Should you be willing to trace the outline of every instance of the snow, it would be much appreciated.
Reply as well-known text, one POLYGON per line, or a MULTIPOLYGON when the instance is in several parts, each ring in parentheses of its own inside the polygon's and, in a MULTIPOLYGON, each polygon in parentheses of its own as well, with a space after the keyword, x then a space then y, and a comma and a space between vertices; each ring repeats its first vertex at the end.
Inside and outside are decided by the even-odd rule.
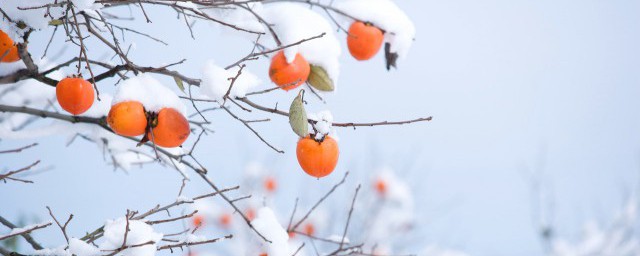
POLYGON ((76 8, 80 10, 90 9, 94 9, 99 8, 100 5, 95 5, 95 0, 71 0, 71 1, 76 8))
MULTIPOLYGON (((414 40, 416 32, 414 24, 402 10, 391 0, 345 0, 336 3, 334 6, 338 9, 362 21, 370 22, 377 27, 385 31, 385 41, 391 44, 390 51, 398 54, 400 58, 405 57, 408 53, 414 40)), ((350 24, 344 24, 344 28, 348 28, 350 24)), ((348 20, 349 23, 354 21, 348 20)))
POLYGON ((592 220, 585 223, 583 230, 582 238, 578 241, 571 243, 567 238, 558 237, 552 241, 552 254, 562 256, 578 256, 601 255, 607 256, 622 255, 640 255, 640 238, 632 234, 637 234, 637 216, 635 212, 637 208, 637 201, 632 198, 619 214, 614 217, 608 227, 602 227, 592 220))
MULTIPOLYGON (((140 220, 129 220, 129 231, 127 235, 126 245, 137 245, 152 241, 155 243, 127 249, 119 253, 118 255, 125 256, 153 256, 156 252, 156 245, 163 237, 163 235, 155 232, 151 226, 140 220)), ((122 217, 115 220, 107 220, 104 227, 104 240, 99 246, 101 250, 113 250, 122 246, 123 242, 126 224, 126 219, 122 217)))
MULTIPOLYGON (((226 6, 226 8, 209 8, 201 10, 202 11, 213 18, 224 21, 237 27, 250 31, 266 33, 268 31, 263 24, 250 12, 238 7, 232 6, 226 6)), ((225 32, 230 34, 243 36, 250 40, 255 40, 256 35, 237 30, 214 22, 210 23, 220 28, 225 32)), ((246 3, 247 6, 257 13, 261 13, 262 9, 262 3, 246 3)))
POLYGON ((73 256, 64 248, 67 246, 60 246, 62 247, 54 248, 46 248, 41 250, 37 250, 31 253, 30 255, 53 256, 73 256))
POLYGON ((268 245, 268 255, 273 256, 286 256, 290 255, 290 250, 288 241, 289 237, 285 229, 281 226, 276 217, 272 209, 266 207, 258 209, 256 217, 251 223, 255 228, 259 232, 269 240, 273 242, 268 245))
POLYGON ((315 136, 316 141, 325 138, 323 137, 333 132, 334 129, 332 127, 333 120, 333 116, 330 111, 326 110, 325 111, 321 111, 315 114, 307 114, 307 115, 309 119, 317 121, 317 122, 314 126, 314 127, 317 132, 315 136))
POLYGON ((272 3, 264 5, 262 13, 260 13, 269 24, 273 24, 272 28, 278 36, 283 45, 287 45, 325 33, 324 37, 311 40, 298 45, 286 48, 284 52, 288 62, 292 62, 295 58, 296 54, 299 53, 311 64, 320 66, 324 68, 336 87, 339 74, 339 57, 341 53, 341 49, 340 44, 334 33, 334 29, 328 21, 324 17, 310 9, 307 5, 294 3, 272 3))
POLYGON ((21 233, 39 226, 42 226, 51 224, 50 220, 49 222, 44 222, 42 223, 29 225, 21 228, 15 228, 11 230, 8 234, 4 235, 0 235, 0 237, 6 237, 15 235, 21 233))
POLYGON ((349 244, 350 242, 349 238, 345 236, 343 241, 343 237, 344 236, 335 234, 328 237, 327 240, 332 241, 338 243, 343 242, 345 244, 349 244))
POLYGON ((161 83, 152 76, 148 74, 140 74, 124 81, 119 87, 113 99, 112 105, 126 101, 137 101, 141 103, 147 111, 157 112, 164 108, 173 108, 177 110, 181 113, 186 116, 186 108, 178 96, 170 89, 161 84, 161 83))
MULTIPOLYGON (((0 3, 0 8, 10 17, 12 21, 16 22, 20 21, 24 22, 27 26, 37 30, 45 29, 48 25, 50 18, 46 17, 47 8, 41 8, 25 10, 19 10, 18 7, 31 7, 40 6, 53 2, 50 0, 31 0, 27 1, 21 0, 2 0, 0 3)), ((22 36, 29 28, 20 29, 5 19, 3 15, 0 15, 1 18, 0 23, 0 30, 2 30, 10 36, 15 42, 23 42, 22 36)), ((63 13, 63 7, 52 7, 48 9, 54 17, 61 16, 63 13)))
POLYGON ((194 243, 203 242, 209 240, 209 239, 204 236, 196 235, 189 233, 178 242, 180 243, 194 243))
MULTIPOLYGON (((202 71, 203 75, 201 87, 201 93, 221 104, 225 95, 229 89, 231 82, 229 79, 237 76, 240 67, 234 67, 227 70, 215 64, 214 60, 210 60, 205 63, 202 71)), ((241 74, 234 83, 229 95, 231 98, 240 97, 245 97, 249 90, 259 85, 261 82, 256 76, 244 68, 241 74)))
POLYGON ((69 241, 69 252, 74 255, 77 256, 96 256, 101 254, 100 250, 96 247, 76 238, 71 238, 69 241))

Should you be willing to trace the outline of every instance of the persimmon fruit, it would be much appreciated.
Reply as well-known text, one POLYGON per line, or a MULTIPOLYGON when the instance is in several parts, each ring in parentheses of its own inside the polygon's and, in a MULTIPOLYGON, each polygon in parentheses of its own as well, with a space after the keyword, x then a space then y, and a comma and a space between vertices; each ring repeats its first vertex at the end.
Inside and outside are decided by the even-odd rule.
POLYGON ((387 191, 387 185, 386 181, 380 178, 378 178, 375 183, 374 185, 375 189, 378 193, 380 195, 385 195, 387 191))
POLYGON ((117 134, 125 136, 138 136, 144 134, 147 126, 147 117, 143 106, 140 102, 134 101, 123 101, 125 102, 120 102, 112 106, 107 117, 107 122, 109 125, 117 134))
POLYGON ((94 90, 92 84, 85 80, 79 77, 68 77, 59 81, 56 87, 56 97, 61 107, 66 111, 74 115, 78 115, 87 111, 92 105, 94 101, 94 90))
POLYGON ((359 21, 355 21, 350 27, 348 31, 347 44, 349 51, 354 58, 361 61, 368 60, 374 57, 381 47, 383 42, 384 36, 382 30, 372 25, 372 24, 359 21))
POLYGON ((275 191, 277 187, 277 183, 275 179, 272 177, 267 177, 264 182, 264 186, 265 190, 269 192, 273 192, 275 191))
POLYGON ((309 223, 307 223, 304 227, 304 233, 309 236, 313 236, 315 233, 315 228, 313 224, 309 223))
POLYGON ((203 225, 204 223, 204 216, 198 214, 192 217, 192 223, 194 227, 199 227, 203 225))
POLYGON ((281 88, 287 91, 294 89, 306 82, 310 72, 310 65, 300 53, 297 53, 292 63, 288 63, 283 51, 279 51, 272 59, 269 70, 270 79, 281 88))
POLYGON ((151 132, 147 133, 147 138, 158 146, 165 147, 178 147, 188 138, 190 131, 189 123, 185 117, 178 111, 172 108, 164 108, 159 111, 157 115, 151 123, 151 132))
POLYGON ((298 141, 296 152, 298 161, 303 170, 308 174, 314 177, 319 178, 326 176, 333 172, 337 164, 339 156, 339 149, 336 140, 328 135, 321 141, 316 141, 310 136, 302 138, 298 141))
POLYGON ((219 220, 220 224, 224 227, 228 227, 231 223, 232 217, 230 214, 226 213, 225 213, 221 215, 219 220))
POLYGON ((4 31, 0 30, 0 62, 10 63, 11 62, 15 62, 21 59, 19 55, 17 46, 14 42, 4 31))

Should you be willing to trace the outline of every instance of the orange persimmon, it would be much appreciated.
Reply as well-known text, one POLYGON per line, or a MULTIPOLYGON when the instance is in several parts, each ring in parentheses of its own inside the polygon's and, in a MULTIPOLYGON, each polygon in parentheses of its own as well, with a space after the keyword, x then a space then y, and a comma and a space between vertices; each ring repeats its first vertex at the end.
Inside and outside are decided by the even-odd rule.
POLYGON ((320 178, 329 175, 335 168, 337 164, 339 155, 338 143, 331 137, 327 135, 322 141, 316 141, 310 136, 302 138, 298 141, 296 152, 298 161, 303 170, 308 174, 314 177, 320 178))
POLYGON ((165 147, 179 147, 187 139, 190 133, 189 121, 179 112, 172 108, 164 108, 159 111, 155 120, 152 120, 151 132, 147 134, 147 138, 158 146, 165 147))
POLYGON ((368 23, 357 21, 350 26, 348 31, 347 44, 349 51, 354 58, 361 61, 370 59, 375 56, 380 49, 382 45, 384 37, 382 30, 368 23))
POLYGON ((134 101, 126 101, 124 102, 120 102, 112 106, 107 117, 107 122, 109 125, 117 134, 127 136, 136 136, 144 134, 147 126, 147 120, 144 108, 140 102, 134 101))
POLYGON ((74 115, 78 115, 87 111, 92 105, 94 101, 94 90, 92 84, 82 78, 76 77, 68 77, 59 81, 56 87, 56 97, 61 107, 66 111, 74 115))
POLYGON ((297 53, 292 63, 288 63, 283 51, 279 51, 272 59, 269 70, 270 79, 281 88, 287 91, 296 88, 307 81, 311 69, 309 64, 301 54, 297 53))
POLYGON ((0 62, 15 62, 19 60, 21 60, 20 59, 17 46, 14 42, 4 31, 0 30, 0 62))

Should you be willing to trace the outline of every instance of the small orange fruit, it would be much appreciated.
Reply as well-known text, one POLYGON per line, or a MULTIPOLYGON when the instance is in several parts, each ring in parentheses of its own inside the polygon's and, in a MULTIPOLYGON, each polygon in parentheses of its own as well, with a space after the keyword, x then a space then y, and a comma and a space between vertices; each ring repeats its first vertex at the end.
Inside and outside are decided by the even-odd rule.
POLYGON ((87 111, 92 105, 94 101, 94 90, 92 84, 81 78, 69 77, 61 80, 56 87, 56 93, 57 99, 61 107, 68 112, 74 115, 78 115, 87 111))
POLYGON ((331 137, 327 135, 321 142, 315 140, 309 136, 302 138, 298 141, 296 153, 299 164, 306 173, 314 177, 320 178, 328 175, 334 170, 337 164, 339 155, 338 143, 331 137))
POLYGON ((245 216, 251 221, 256 217, 255 214, 256 216, 255 210, 252 208, 250 208, 246 210, 245 216))
POLYGON ((307 223, 304 227, 304 233, 309 236, 313 236, 315 232, 315 228, 313 224, 309 223, 307 223))
POLYGON ((371 59, 380 49, 382 45, 384 37, 383 32, 378 28, 369 23, 367 23, 356 21, 350 27, 348 31, 347 43, 349 51, 354 58, 361 61, 371 59))
POLYGON ((0 62, 15 62, 19 60, 20 60, 19 54, 18 53, 18 49, 15 43, 14 42, 4 31, 0 30, 0 62))
POLYGON ((310 65, 302 55, 298 53, 292 63, 288 63, 283 51, 279 51, 272 59, 269 71, 269 75, 272 81, 281 88, 287 91, 295 88, 306 82, 310 72, 310 65))
POLYGON ((198 214, 199 215, 195 215, 192 219, 192 223, 194 227, 199 227, 203 225, 204 223, 204 218, 203 216, 198 214))
POLYGON ((379 195, 385 195, 387 190, 387 185, 385 181, 383 179, 379 178, 378 178, 375 183, 375 188, 379 195))
POLYGON ((151 122, 155 124, 155 127, 151 126, 151 133, 147 135, 148 139, 157 145, 163 147, 179 147, 187 139, 190 133, 190 128, 187 119, 178 111, 172 108, 163 108, 158 112, 156 120, 151 122))
POLYGON ((120 102, 112 106, 107 117, 107 121, 109 125, 117 134, 125 136, 138 136, 144 134, 147 126, 147 120, 144 108, 140 102, 134 101, 126 101, 124 102, 120 102))
POLYGON ((271 177, 266 178, 266 179, 264 183, 265 190, 269 192, 273 192, 276 190, 277 184, 275 179, 271 177))
POLYGON ((231 214, 225 213, 220 216, 220 224, 224 227, 226 227, 230 225, 232 218, 231 214))

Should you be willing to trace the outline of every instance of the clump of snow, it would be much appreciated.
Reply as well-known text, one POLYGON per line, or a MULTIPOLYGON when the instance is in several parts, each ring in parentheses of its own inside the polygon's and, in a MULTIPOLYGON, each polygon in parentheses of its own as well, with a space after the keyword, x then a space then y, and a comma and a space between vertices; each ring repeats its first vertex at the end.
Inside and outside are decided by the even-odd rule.
MULTIPOLYGON (((239 67, 234 67, 227 70, 215 64, 214 60, 208 60, 203 68, 203 75, 201 87, 201 92, 208 97, 222 104, 225 95, 231 86, 231 82, 230 78, 234 78, 238 75, 239 67)), ((233 84, 229 95, 231 98, 240 97, 245 97, 249 90, 259 85, 261 82, 257 77, 245 68, 233 84)))
POLYGON ((209 239, 204 236, 197 235, 189 233, 187 235, 182 238, 179 242, 180 243, 194 243, 203 242, 209 240, 209 239))
POLYGON ((270 3, 264 5, 261 15, 272 27, 283 45, 288 45, 325 33, 323 37, 304 42, 304 43, 284 49, 284 53, 288 62, 292 62, 295 58, 296 54, 299 53, 311 64, 320 66, 324 68, 336 87, 339 74, 339 57, 341 53, 340 44, 334 33, 334 29, 327 20, 319 14, 311 10, 307 5, 294 3, 270 3))
POLYGON ((307 115, 309 119, 317 121, 317 123, 313 125, 314 127, 317 132, 315 136, 316 141, 325 138, 323 137, 333 132, 334 129, 332 127, 333 120, 333 116, 330 111, 326 110, 325 111, 321 111, 315 114, 312 113, 307 115))
MULTIPOLYGON (((129 220, 129 232, 127 233, 126 246, 143 244, 152 241, 152 244, 131 248, 121 251, 118 255, 125 256, 153 256, 156 252, 156 245, 163 237, 163 235, 155 232, 151 226, 140 220, 129 220)), ((99 246, 101 250, 113 250, 122 247, 127 220, 122 216, 121 218, 114 220, 108 220, 104 227, 104 240, 99 246)))
POLYGON ((344 240, 343 237, 344 236, 335 234, 325 238, 328 240, 337 243, 343 242, 345 244, 349 244, 350 242, 349 238, 348 237, 344 237, 344 240))
MULTIPOLYGON (((263 33, 267 32, 267 30, 263 24, 250 12, 240 7, 230 5, 223 8, 208 8, 200 10, 214 18, 223 21, 229 24, 233 24, 235 27, 254 32, 263 33)), ((246 39, 255 40, 256 36, 253 34, 246 33, 224 25, 216 23, 210 23, 216 25, 223 29, 223 31, 237 35, 248 36, 246 39)), ((258 2, 254 3, 247 3, 246 6, 257 13, 262 13, 262 4, 258 2)))
POLYGON ((147 111, 157 112, 164 108, 174 108, 186 116, 186 107, 175 93, 170 89, 163 85, 149 74, 141 74, 126 80, 120 85, 112 101, 112 105, 126 101, 138 101, 144 106, 147 111))
MULTIPOLYGON (((27 7, 36 7, 51 3, 53 1, 47 0, 31 0, 27 1, 21 0, 2 0, 0 3, 0 8, 10 17, 13 22, 22 22, 31 28, 38 30, 45 29, 48 25, 48 23, 51 18, 46 15, 48 10, 53 16, 58 16, 63 15, 63 7, 40 8, 25 10, 18 9, 18 7, 24 8, 27 7)), ((10 22, 2 15, 0 15, 0 29, 9 35, 15 42, 23 42, 23 34, 30 28, 21 29, 16 26, 16 24, 10 22)))
POLYGON ((256 217, 251 223, 255 227, 254 228, 273 243, 268 244, 268 255, 273 256, 286 256, 290 255, 289 242, 288 244, 289 237, 285 229, 281 226, 276 217, 274 213, 269 207, 264 207, 258 210, 256 217))
POLYGON ((72 255, 69 251, 64 248, 67 246, 60 246, 62 247, 54 248, 46 248, 41 250, 37 250, 31 253, 30 255, 47 256, 72 256, 72 255))
POLYGON ((101 255, 101 254, 100 250, 96 247, 76 238, 71 238, 69 241, 69 253, 70 253, 77 256, 94 256, 101 255))
MULTIPOLYGON (((385 31, 385 42, 391 43, 390 51, 397 53, 401 59, 407 55, 414 40, 416 31, 413 23, 403 11, 391 0, 345 0, 336 3, 334 7, 362 21, 368 22, 385 31)), ((350 24, 345 24, 345 27, 349 27, 350 24)))

